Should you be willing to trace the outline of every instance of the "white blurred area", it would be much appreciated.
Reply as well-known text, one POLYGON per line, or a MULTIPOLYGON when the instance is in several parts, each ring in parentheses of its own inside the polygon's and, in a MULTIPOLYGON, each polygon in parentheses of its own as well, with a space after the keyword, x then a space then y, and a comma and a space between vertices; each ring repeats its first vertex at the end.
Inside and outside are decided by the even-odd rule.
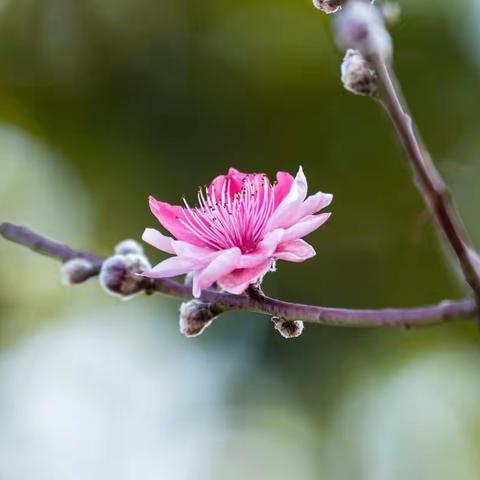
POLYGON ((477 404, 480 394, 480 378, 478 374, 479 354, 475 347, 469 348, 460 342, 457 346, 426 352, 392 369, 384 371, 378 378, 371 378, 352 390, 340 401, 336 414, 331 418, 326 452, 327 478, 343 479, 390 480, 412 479, 417 480, 472 480, 477 478, 480 471, 480 455, 477 447, 480 430, 480 411, 477 404), (345 463, 342 458, 350 458, 345 463))
POLYGON ((3 353, 0 359, 0 478, 7 480, 133 479, 242 479, 248 474, 267 479, 289 478, 297 472, 302 472, 301 478, 314 478, 314 458, 307 447, 315 439, 303 415, 293 410, 270 408, 248 410, 241 407, 228 407, 227 389, 246 366, 249 350, 240 344, 237 351, 223 347, 208 348, 199 340, 188 340, 179 335, 173 325, 166 325, 172 315, 132 302, 105 306, 100 299, 93 307, 74 309, 48 327, 3 353))

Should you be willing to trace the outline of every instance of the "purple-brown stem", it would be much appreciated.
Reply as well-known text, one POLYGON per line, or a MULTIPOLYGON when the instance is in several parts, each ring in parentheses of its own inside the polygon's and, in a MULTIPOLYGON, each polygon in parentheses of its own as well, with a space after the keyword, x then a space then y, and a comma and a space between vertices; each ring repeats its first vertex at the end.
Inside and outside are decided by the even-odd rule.
MULTIPOLYGON (((478 311, 474 300, 443 301, 439 304, 405 309, 352 309, 332 308, 286 302, 265 296, 260 290, 250 289, 246 295, 236 295, 209 289, 203 292, 200 300, 214 305, 221 311, 242 310, 260 313, 283 318, 287 320, 301 320, 327 326, 358 327, 379 327, 383 326, 408 328, 429 326, 473 317, 478 311)), ((92 276, 99 274, 104 259, 87 252, 77 251, 66 245, 46 238, 26 228, 3 222, 0 226, 0 235, 10 241, 24 246, 38 253, 52 257, 63 262, 80 257, 92 261, 92 276)), ((186 300, 192 299, 191 286, 169 279, 147 280, 145 282, 145 290, 148 294, 154 291, 186 300)))
POLYGON ((460 216, 441 176, 434 164, 430 155, 422 141, 417 131, 405 101, 399 84, 392 69, 380 54, 373 54, 369 58, 377 74, 379 101, 386 111, 392 123, 398 138, 405 152, 406 156, 414 175, 414 181, 439 229, 456 257, 465 279, 473 290, 477 303, 480 308, 480 285, 479 258, 470 241, 460 216))

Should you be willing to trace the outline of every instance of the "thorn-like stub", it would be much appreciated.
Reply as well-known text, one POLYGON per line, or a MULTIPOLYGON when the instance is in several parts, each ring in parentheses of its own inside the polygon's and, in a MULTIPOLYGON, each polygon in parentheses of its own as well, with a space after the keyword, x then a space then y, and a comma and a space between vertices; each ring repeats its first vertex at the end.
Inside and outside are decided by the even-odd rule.
POLYGON ((330 14, 335 13, 341 9, 343 4, 347 0, 311 0, 313 1, 313 5, 319 10, 325 13, 330 14))
POLYGON ((370 96, 375 96, 378 88, 377 76, 375 71, 359 51, 351 49, 348 49, 341 65, 341 80, 345 89, 357 95, 370 96))
POLYGON ((304 327, 304 322, 299 320, 287 320, 283 318, 279 317, 272 317, 272 321, 274 324, 274 328, 286 339, 299 337, 303 333, 304 327))
POLYGON ((66 285, 75 285, 83 283, 90 278, 97 271, 94 265, 89 260, 79 257, 78 258, 74 258, 63 263, 61 268, 62 274, 62 282, 66 285))
POLYGON ((386 28, 384 19, 378 8, 366 2, 359 0, 350 0, 344 7, 335 20, 334 27, 337 43, 344 48, 357 50, 365 56, 376 55, 386 61, 390 60, 392 53, 392 44, 390 35, 386 28))
POLYGON ((102 286, 109 294, 120 297, 124 299, 128 299, 142 291, 145 285, 145 278, 140 276, 139 274, 151 268, 150 264, 145 256, 137 254, 131 253, 126 255, 115 255, 105 260, 101 269, 99 279, 102 286))
POLYGON ((140 243, 135 240, 131 239, 127 239, 118 243, 115 248, 115 253, 121 255, 134 254, 143 255, 144 251, 143 247, 140 243))
POLYGON ((203 333, 205 330, 222 311, 214 305, 197 300, 192 300, 187 302, 183 302, 180 307, 180 313, 179 324, 181 333, 188 337, 196 337, 203 333))

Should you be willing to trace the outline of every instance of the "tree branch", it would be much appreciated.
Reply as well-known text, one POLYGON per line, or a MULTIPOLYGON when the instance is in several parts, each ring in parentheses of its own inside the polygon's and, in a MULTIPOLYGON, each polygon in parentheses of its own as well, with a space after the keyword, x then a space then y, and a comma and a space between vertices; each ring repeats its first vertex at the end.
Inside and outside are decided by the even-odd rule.
MULTIPOLYGON (((399 327, 408 328, 429 326, 473 317, 478 312, 474 300, 444 301, 436 305, 402 309, 351 309, 333 308, 286 302, 265 296, 261 291, 250 291, 248 295, 235 295, 214 290, 205 290, 199 300, 218 306, 221 311, 243 310, 281 317, 287 320, 301 320, 321 325, 349 327, 399 327)), ((3 222, 0 226, 0 235, 10 241, 24 246, 38 253, 52 257, 63 262, 77 258, 83 258, 92 262, 92 276, 99 274, 104 259, 88 252, 78 251, 66 245, 46 238, 26 228, 3 222)), ((144 289, 148 293, 154 291, 186 300, 192 299, 191 286, 169 279, 146 280, 144 289)))
POLYGON ((414 181, 441 232, 455 254, 466 281, 472 289, 480 306, 480 274, 478 268, 479 261, 478 256, 471 244, 460 216, 443 181, 419 135, 416 130, 401 92, 400 87, 393 71, 380 55, 371 55, 370 60, 377 73, 379 90, 378 97, 381 104, 387 112, 399 139, 406 153, 408 161, 414 174, 414 181))

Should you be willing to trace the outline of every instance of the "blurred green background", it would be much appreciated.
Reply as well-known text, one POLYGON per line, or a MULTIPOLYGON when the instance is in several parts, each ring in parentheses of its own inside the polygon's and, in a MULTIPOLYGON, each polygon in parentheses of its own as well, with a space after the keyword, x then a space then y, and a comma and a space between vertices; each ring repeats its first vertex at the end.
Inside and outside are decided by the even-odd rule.
MULTIPOLYGON (((319 255, 302 265, 284 263, 264 281, 265 291, 282 299, 345 307, 409 306, 463 296, 466 292, 430 222, 385 117, 374 102, 344 92, 338 79, 341 56, 330 37, 330 18, 319 13, 306 0, 0 0, 0 219, 24 224, 73 245, 107 255, 121 238, 139 238, 145 226, 156 226, 146 203, 149 193, 174 204, 230 167, 270 174, 304 166, 311 189, 334 193, 333 216, 326 226, 308 237, 319 255)), ((122 302, 104 295, 95 280, 76 288, 62 287, 57 263, 0 241, 0 476, 1 480, 140 479, 206 480, 275 479, 478 479, 480 470, 480 336, 473 324, 465 323, 416 331, 335 329, 307 325, 303 337, 288 342, 279 336, 265 317, 245 313, 225 315, 200 338, 188 340, 178 333, 178 301, 158 296, 122 302)), ((392 28, 397 72, 427 144, 449 184, 475 243, 479 246, 480 150, 480 0, 403 0, 401 22, 392 28)), ((155 250, 147 249, 152 262, 163 258, 155 250)))

